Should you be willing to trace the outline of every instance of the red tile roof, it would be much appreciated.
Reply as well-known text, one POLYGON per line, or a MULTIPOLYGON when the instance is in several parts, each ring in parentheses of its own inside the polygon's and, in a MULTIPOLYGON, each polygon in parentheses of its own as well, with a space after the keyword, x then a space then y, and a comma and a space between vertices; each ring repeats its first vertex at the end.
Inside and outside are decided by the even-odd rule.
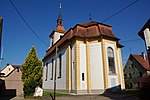
POLYGON ((55 50, 56 46, 58 47, 60 45, 67 40, 68 40, 76 36, 79 37, 94 37, 103 36, 110 37, 118 41, 120 39, 116 37, 115 36, 112 30, 112 27, 108 25, 102 23, 91 21, 89 22, 78 24, 77 23, 74 27, 69 29, 60 40, 59 40, 50 48, 46 51, 46 55, 43 60, 53 51, 55 50))
POLYGON ((21 68, 23 66, 19 65, 12 65, 13 68, 21 68))
POLYGON ((55 32, 59 32, 65 34, 66 32, 65 27, 64 29, 63 25, 57 25, 56 29, 54 30, 53 31, 50 35, 51 37, 54 33, 55 32))
POLYGON ((135 59, 138 63, 139 62, 140 65, 147 70, 150 70, 150 68, 147 58, 146 60, 144 59, 143 58, 141 55, 137 54, 131 54, 135 59))
POLYGON ((62 33, 65 33, 66 32, 65 28, 61 25, 58 25, 54 31, 62 33))

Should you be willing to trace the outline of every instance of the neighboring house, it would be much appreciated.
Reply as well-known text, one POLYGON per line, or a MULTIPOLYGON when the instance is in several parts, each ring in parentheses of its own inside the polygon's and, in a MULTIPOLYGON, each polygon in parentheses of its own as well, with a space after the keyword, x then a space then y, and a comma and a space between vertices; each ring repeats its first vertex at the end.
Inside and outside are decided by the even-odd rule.
MULTIPOLYGON (((53 91, 54 87, 55 67, 56 65, 56 84, 56 90, 60 92, 65 92, 69 93, 82 94, 97 93, 101 93, 105 92, 105 90, 112 88, 119 87, 124 90, 124 77, 122 65, 122 60, 121 49, 123 46, 118 42, 119 40, 114 34, 111 26, 102 23, 91 21, 80 24, 76 24, 73 28, 71 28, 66 32, 62 24, 63 21, 61 13, 59 11, 59 16, 57 20, 57 26, 55 30, 50 34, 50 47, 46 52, 46 54, 43 60, 44 65, 43 84, 43 89, 51 91, 53 91)), ((60 6, 60 11, 61 11, 61 7, 60 6)))
POLYGON ((148 61, 146 55, 145 57, 145 53, 140 54, 142 55, 136 54, 130 54, 130 55, 125 66, 124 71, 125 85, 126 89, 139 89, 140 85, 140 81, 142 77, 147 75, 148 74, 150 69, 148 61))
POLYGON ((138 33, 139 36, 145 41, 146 45, 146 51, 148 48, 149 45, 150 47, 150 17, 148 20, 142 28, 138 33))
POLYGON ((4 73, 1 73, 2 69, 1 71, 0 69, 0 76, 4 75, 4 73))
POLYGON ((0 87, 3 87, 1 88, 2 94, 0 95, 22 95, 23 93, 23 83, 21 77, 22 73, 21 70, 21 66, 19 65, 15 65, 7 64, 7 65, 2 71, 1 69, 1 73, 3 73, 5 74, 1 75, 0 79, 1 83, 3 83, 0 87))

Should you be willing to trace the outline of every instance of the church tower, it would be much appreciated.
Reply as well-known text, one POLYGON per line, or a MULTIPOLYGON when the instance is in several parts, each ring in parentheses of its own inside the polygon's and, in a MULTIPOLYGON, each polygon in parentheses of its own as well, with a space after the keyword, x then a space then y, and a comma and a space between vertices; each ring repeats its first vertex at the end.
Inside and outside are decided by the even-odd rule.
POLYGON ((59 12, 57 22, 57 26, 55 30, 52 30, 54 31, 50 34, 49 38, 50 36, 50 47, 54 45, 66 32, 66 31, 62 24, 63 24, 62 13, 62 5, 60 1, 59 8, 59 12))

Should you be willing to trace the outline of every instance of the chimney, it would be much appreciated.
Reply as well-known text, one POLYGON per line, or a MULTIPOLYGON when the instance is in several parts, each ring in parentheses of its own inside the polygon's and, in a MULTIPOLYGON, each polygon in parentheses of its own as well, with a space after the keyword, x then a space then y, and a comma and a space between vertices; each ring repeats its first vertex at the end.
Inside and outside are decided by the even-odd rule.
POLYGON ((140 53, 142 54, 142 58, 145 60, 146 60, 146 56, 145 52, 140 53))

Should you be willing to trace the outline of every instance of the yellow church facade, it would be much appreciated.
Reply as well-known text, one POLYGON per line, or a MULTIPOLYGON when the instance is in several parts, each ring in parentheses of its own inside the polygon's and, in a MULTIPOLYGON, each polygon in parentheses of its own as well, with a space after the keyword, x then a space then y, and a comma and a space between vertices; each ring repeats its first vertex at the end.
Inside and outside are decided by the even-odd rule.
POLYGON ((90 94, 92 93, 99 94, 103 93, 108 90, 114 91, 125 88, 124 83, 124 77, 122 63, 121 49, 123 46, 118 42, 119 40, 114 34, 111 26, 102 23, 91 21, 79 24, 77 24, 72 28, 71 28, 66 32, 62 24, 62 19, 60 16, 57 21, 57 27, 50 35, 50 47, 46 52, 46 54, 43 60, 44 68, 43 73, 43 89, 50 91, 54 91, 54 84, 55 70, 56 72, 56 91, 61 92, 71 93, 78 94, 90 94))

